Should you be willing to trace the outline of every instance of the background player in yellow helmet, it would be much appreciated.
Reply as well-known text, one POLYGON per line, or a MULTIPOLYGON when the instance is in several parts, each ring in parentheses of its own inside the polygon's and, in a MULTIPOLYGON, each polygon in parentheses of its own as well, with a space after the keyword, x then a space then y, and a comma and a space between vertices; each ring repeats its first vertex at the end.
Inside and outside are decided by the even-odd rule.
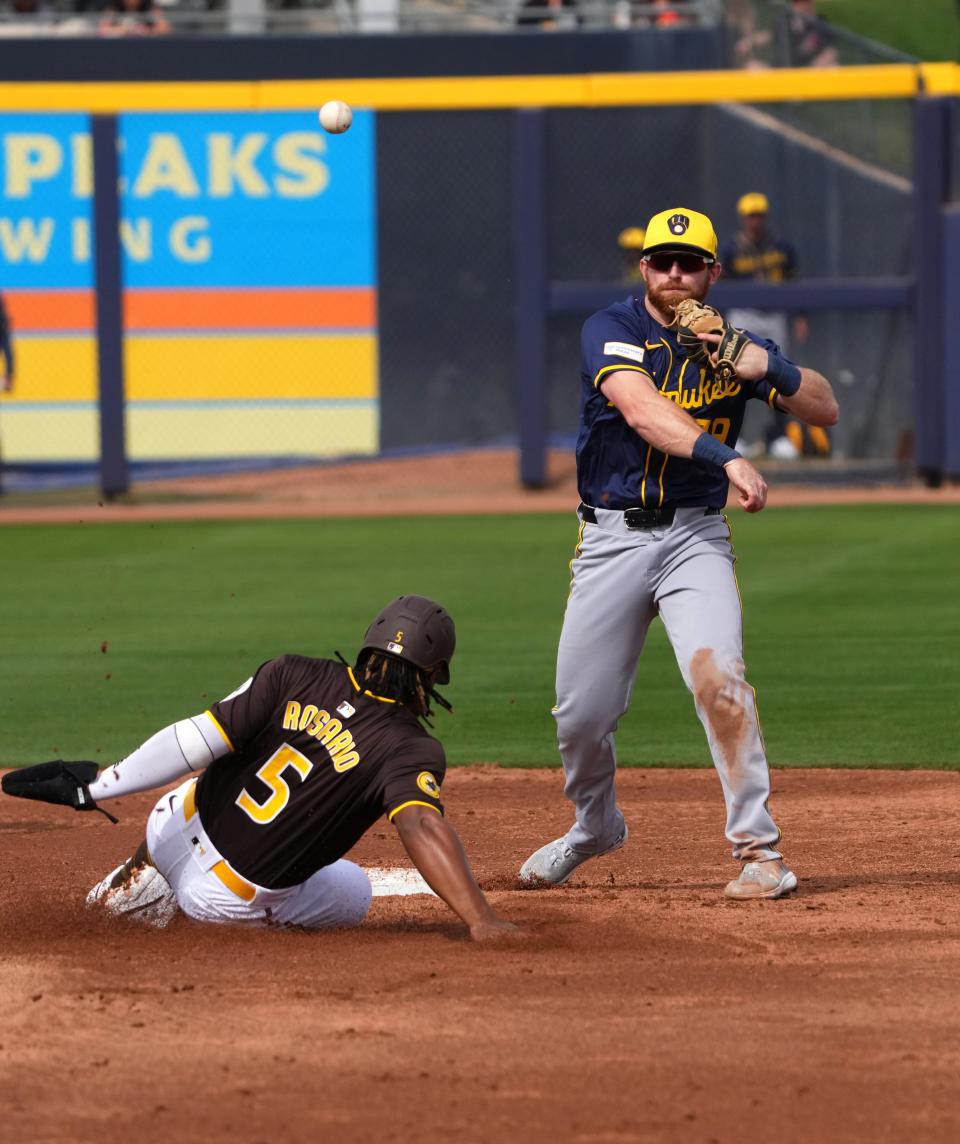
POLYGON ((630 226, 620 231, 617 241, 619 249, 622 253, 622 272, 621 279, 625 285, 643 284, 641 265, 646 231, 643 227, 630 226))
MULTIPOLYGON (((759 192, 747 192, 737 202, 739 225, 736 235, 719 249, 724 279, 750 281, 778 284, 797 277, 800 265, 794 246, 775 232, 769 222, 770 208, 767 196, 759 192)), ((828 435, 822 427, 805 425, 799 420, 773 410, 763 430, 763 445, 770 455, 789 458, 805 455, 827 456, 831 450, 828 435)), ((731 324, 771 339, 789 356, 806 343, 809 331, 807 315, 776 310, 730 309, 726 316, 731 324)))

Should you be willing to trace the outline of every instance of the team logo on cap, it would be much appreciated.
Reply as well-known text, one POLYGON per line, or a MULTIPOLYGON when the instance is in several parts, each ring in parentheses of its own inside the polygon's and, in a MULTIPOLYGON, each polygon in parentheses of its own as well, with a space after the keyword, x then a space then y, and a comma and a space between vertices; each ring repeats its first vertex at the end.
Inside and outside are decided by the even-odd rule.
POLYGON ((428 772, 421 772, 418 776, 416 781, 419 788, 424 793, 436 799, 440 799, 440 789, 434 776, 428 772))
POLYGON ((672 234, 679 236, 684 235, 690 224, 690 219, 685 215, 679 213, 672 216, 668 221, 668 227, 672 234))

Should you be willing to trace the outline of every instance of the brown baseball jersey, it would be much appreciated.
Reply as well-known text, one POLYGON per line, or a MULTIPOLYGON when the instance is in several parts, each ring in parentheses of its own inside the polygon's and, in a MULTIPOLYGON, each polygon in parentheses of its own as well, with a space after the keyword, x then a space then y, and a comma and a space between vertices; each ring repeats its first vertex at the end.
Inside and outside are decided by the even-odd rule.
POLYGON ((425 805, 443 814, 440 792, 446 766, 443 748, 404 706, 361 689, 351 669, 335 661, 289 655, 264 663, 246 685, 209 709, 233 752, 213 762, 199 777, 195 796, 201 820, 215 846, 237 872, 262 887, 277 889, 295 885, 343 856, 382 814, 391 818, 408 805, 425 805))

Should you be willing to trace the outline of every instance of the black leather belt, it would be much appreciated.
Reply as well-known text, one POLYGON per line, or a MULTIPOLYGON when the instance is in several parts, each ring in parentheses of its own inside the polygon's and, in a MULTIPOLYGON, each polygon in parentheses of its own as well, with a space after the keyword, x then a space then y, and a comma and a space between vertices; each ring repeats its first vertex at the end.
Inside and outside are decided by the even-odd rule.
MULTIPOLYGON (((677 507, 666 507, 649 509, 637 507, 622 510, 625 525, 628 529, 645 530, 668 527, 673 523, 677 507)), ((577 509, 582 520, 588 523, 598 523, 594 508, 581 502, 577 509)), ((720 507, 709 507, 703 510, 703 516, 722 515, 720 507)))

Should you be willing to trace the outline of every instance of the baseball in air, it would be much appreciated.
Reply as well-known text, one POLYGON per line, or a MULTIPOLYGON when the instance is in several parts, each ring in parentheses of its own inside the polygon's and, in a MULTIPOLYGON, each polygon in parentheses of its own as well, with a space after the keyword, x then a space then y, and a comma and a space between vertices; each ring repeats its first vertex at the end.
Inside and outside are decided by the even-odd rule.
POLYGON ((319 119, 322 126, 328 133, 337 134, 345 132, 351 125, 353 117, 352 110, 348 104, 340 100, 331 100, 324 104, 319 111, 319 119))

